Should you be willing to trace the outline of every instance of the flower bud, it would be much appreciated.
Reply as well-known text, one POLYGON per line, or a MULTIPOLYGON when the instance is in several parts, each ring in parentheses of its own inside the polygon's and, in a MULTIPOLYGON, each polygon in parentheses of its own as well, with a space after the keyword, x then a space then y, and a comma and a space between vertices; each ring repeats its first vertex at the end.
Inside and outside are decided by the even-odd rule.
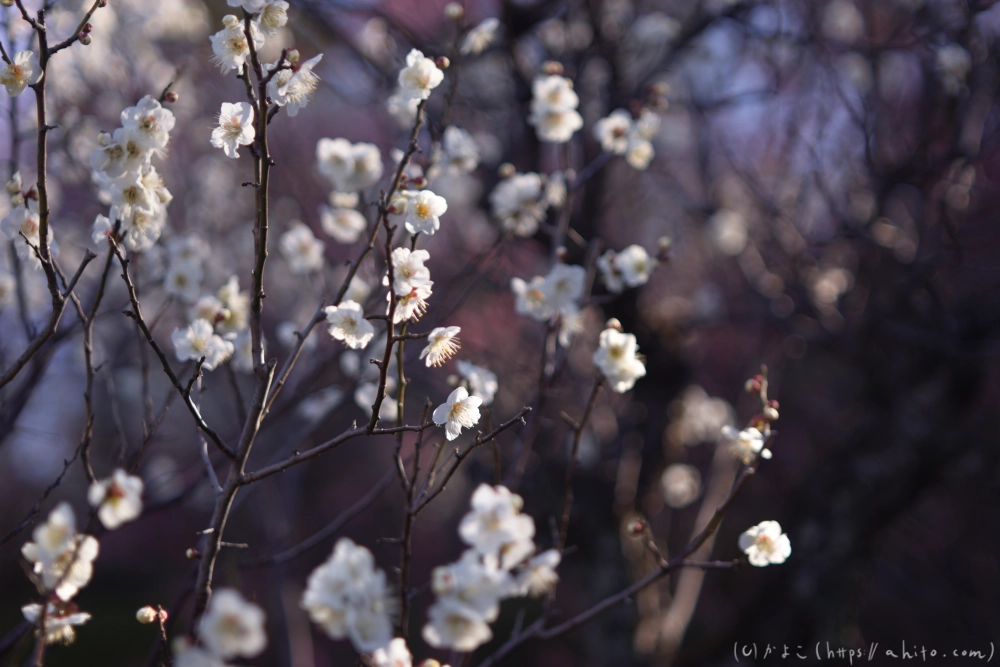
POLYGON ((78 35, 78 40, 82 45, 87 46, 92 42, 92 38, 89 33, 83 32, 78 35))
POLYGON ((418 189, 422 189, 426 187, 428 183, 426 178, 422 175, 418 175, 411 178, 409 182, 414 188, 418 189))
POLYGON ((665 253, 672 249, 672 239, 668 236, 661 236, 657 242, 659 251, 662 253, 665 253))
POLYGON ((189 560, 195 560, 200 558, 201 554, 197 549, 192 548, 188 548, 185 552, 185 557, 189 560))
POLYGON ((643 521, 639 520, 634 520, 628 524, 627 529, 628 534, 633 535, 641 535, 645 530, 645 525, 643 521))
POLYGON ((10 180, 6 185, 6 189, 8 193, 12 194, 16 194, 20 192, 22 188, 22 181, 19 171, 14 173, 10 180))
POLYGON ((605 328, 610 328, 615 329, 621 332, 623 330, 622 326, 620 322, 617 318, 610 318, 606 323, 605 328))
POLYGON ((777 410, 770 406, 768 406, 763 409, 763 414, 765 418, 771 421, 775 421, 779 418, 779 414, 777 410))
POLYGON ((569 256, 567 248, 565 246, 561 246, 556 249, 555 254, 557 260, 561 263, 566 263, 569 256))
POLYGON ((458 387, 460 383, 460 379, 457 375, 451 374, 446 378, 446 382, 448 386, 454 388, 458 387))
POLYGON ((510 163, 505 162, 499 166, 498 173, 501 178, 508 178, 514 176, 516 173, 516 168, 510 163))
POLYGON ((287 52, 286 57, 287 61, 292 64, 298 63, 300 55, 297 49, 292 49, 287 52))
POLYGON ((24 196, 20 193, 15 193, 11 198, 11 202, 12 206, 19 206, 24 205, 25 200, 24 196))
POLYGON ((545 74, 550 75, 561 75, 565 72, 562 64, 556 61, 546 61, 542 66, 542 70, 545 74))
POLYGON ((179 97, 178 93, 174 91, 168 91, 164 97, 164 102, 169 103, 173 103, 178 101, 179 97))
POLYGON ((152 606, 145 606, 136 611, 136 617, 137 621, 143 624, 150 624, 156 621, 158 617, 158 613, 152 606))
POLYGON ((761 388, 759 381, 755 378, 750 378, 745 382, 744 389, 746 393, 751 394, 755 394, 760 392, 761 388))
POLYGON ((107 0, 98 0, 98 6, 99 8, 103 8, 107 6, 107 0))
POLYGON ((407 211, 408 205, 408 201, 406 197, 398 196, 392 199, 387 209, 387 213, 394 215, 402 215, 407 211))
POLYGON ((451 20, 461 20, 464 16, 464 8, 462 4, 458 2, 449 2, 444 8, 444 13, 445 17, 451 20))
POLYGON ((93 27, 91 23, 87 23, 83 26, 82 31, 84 33, 88 33, 92 32, 93 28, 93 27))
POLYGON ((26 199, 38 200, 38 193, 35 185, 31 185, 33 186, 24 194, 26 199))
POLYGON ((97 141, 99 146, 104 147, 110 145, 113 140, 113 134, 106 132, 102 132, 98 134, 97 141))
POLYGON ((435 64, 439 69, 443 70, 447 69, 450 65, 450 59, 445 56, 440 56, 435 59, 435 64))

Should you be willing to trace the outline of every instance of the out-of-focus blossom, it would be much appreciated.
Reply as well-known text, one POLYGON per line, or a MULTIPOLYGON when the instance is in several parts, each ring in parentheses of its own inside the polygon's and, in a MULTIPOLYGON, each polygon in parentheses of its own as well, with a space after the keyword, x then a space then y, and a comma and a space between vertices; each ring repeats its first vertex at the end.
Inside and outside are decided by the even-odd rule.
POLYGON ((433 89, 437 87, 444 79, 444 73, 435 63, 432 59, 425 57, 423 53, 417 49, 412 49, 406 57, 406 66, 399 72, 398 81, 401 93, 405 98, 427 99, 433 89))
POLYGON ((289 266, 292 273, 299 274, 305 274, 321 270, 324 263, 324 254, 325 244, 316 238, 308 226, 299 221, 292 221, 288 230, 279 238, 279 247, 289 266))
MULTIPOLYGON (((75 641, 75 627, 85 624, 91 619, 91 614, 77 611, 73 603, 60 605, 49 603, 45 615, 45 645, 59 644, 68 645, 75 641)), ((36 603, 22 606, 21 610, 25 620, 32 624, 38 624, 43 605, 36 603)))
POLYGON ((191 323, 188 327, 175 329, 171 336, 177 358, 181 361, 205 359, 202 366, 204 370, 209 371, 213 370, 232 356, 234 349, 233 343, 215 334, 212 325, 204 319, 198 319, 191 323))
POLYGON ((637 379, 645 376, 646 372, 645 366, 639 357, 635 335, 624 333, 614 328, 610 327, 600 333, 599 346, 593 356, 593 361, 608 381, 612 389, 619 394, 631 389, 637 379))
POLYGON ((143 507, 142 498, 144 484, 141 478, 129 475, 125 470, 119 468, 115 470, 110 478, 93 482, 88 491, 88 501, 92 507, 98 508, 98 517, 107 530, 113 530, 125 523, 134 520, 140 516, 143 507))
POLYGON ((12 60, 0 73, 0 84, 4 85, 9 95, 13 97, 21 94, 27 86, 37 83, 41 77, 42 72, 38 57, 30 50, 17 52, 12 60))
POLYGON ((660 488, 666 504, 671 508, 678 509, 688 506, 697 499, 701 491, 701 475, 697 468, 686 464, 674 464, 667 467, 661 477, 660 488))
POLYGON ((232 589, 222 589, 213 593, 208 606, 199 624, 199 638, 212 653, 222 658, 238 657, 256 657, 266 648, 267 639, 264 627, 265 616, 263 610, 257 605, 246 600, 239 592, 232 589))
POLYGON ((337 340, 343 341, 345 345, 352 349, 364 348, 374 335, 374 326, 365 318, 362 306, 355 301, 342 301, 338 306, 329 306, 325 308, 326 318, 330 325, 328 329, 331 336, 337 340))
POLYGON ((498 389, 498 383, 496 374, 485 368, 464 360, 458 360, 456 366, 458 371, 466 381, 471 395, 481 398, 484 406, 490 406, 498 389))
POLYGON ((464 39, 460 48, 461 55, 476 55, 483 52, 496 41, 501 24, 498 18, 490 17, 481 22, 469 31, 464 39))
POLYGON ((539 140, 548 142, 561 143, 568 142, 572 135, 583 126, 583 119, 576 110, 579 103, 579 98, 573 89, 572 81, 564 77, 555 75, 537 77, 533 83, 533 96, 528 123, 535 127, 539 140))

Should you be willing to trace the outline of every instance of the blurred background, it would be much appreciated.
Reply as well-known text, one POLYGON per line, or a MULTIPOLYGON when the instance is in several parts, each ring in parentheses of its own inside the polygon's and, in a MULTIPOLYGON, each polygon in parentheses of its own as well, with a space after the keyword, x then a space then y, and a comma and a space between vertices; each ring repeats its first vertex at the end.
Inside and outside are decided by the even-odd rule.
MULTIPOLYGON (((728 491, 737 463, 715 444, 722 425, 743 426, 759 407, 742 384, 765 364, 780 411, 773 456, 747 484, 713 541, 712 558, 736 559, 738 534, 763 520, 778 520, 792 541, 792 557, 780 567, 682 572, 560 639, 525 644, 502 665, 732 665, 734 644, 861 647, 910 645, 985 650, 1000 638, 1000 438, 997 434, 1000 309, 1000 112, 998 108, 1000 9, 992 0, 668 0, 465 1, 465 25, 497 16, 500 38, 480 55, 458 58, 455 26, 438 0, 291 0, 288 25, 264 45, 264 62, 293 45, 306 59, 322 52, 317 95, 294 119, 280 113, 271 127, 273 224, 280 232, 299 219, 327 242, 325 271, 303 279, 272 251, 265 316, 269 356, 285 359, 288 326, 303 326, 359 249, 322 236, 318 209, 331 189, 316 168, 315 143, 323 136, 377 144, 386 160, 409 134, 385 105, 409 48, 454 59, 445 85, 458 76, 450 122, 473 134, 482 159, 475 173, 442 179, 434 190, 449 200, 441 232, 427 239, 436 291, 420 329, 445 322, 462 327, 460 356, 497 373, 500 390, 491 410, 495 424, 534 402, 545 327, 515 313, 509 281, 549 272, 555 213, 532 239, 506 236, 487 201, 502 163, 543 174, 568 167, 593 174, 572 200, 568 261, 584 265, 592 249, 642 245, 653 254, 662 235, 674 240, 670 255, 644 287, 611 296, 599 282, 580 332, 532 425, 534 442, 519 488, 544 548, 561 501, 569 432, 558 411, 580 416, 593 381, 591 354, 605 319, 616 316, 637 337, 648 371, 629 394, 602 394, 584 439, 557 607, 565 618, 638 580, 656 565, 624 526, 644 516, 667 555, 680 550, 728 491), (526 120, 533 78, 548 60, 558 61, 575 84, 585 125, 563 151, 539 142, 526 120), (668 91, 652 162, 644 172, 602 155, 593 124, 616 108, 637 109, 652 89, 668 91)), ((253 208, 249 160, 230 160, 208 143, 220 103, 244 100, 242 82, 212 67, 209 38, 230 8, 220 0, 112 0, 93 17, 93 43, 61 52, 49 66, 52 220, 64 266, 74 266, 89 246, 93 216, 107 211, 91 181, 89 161, 99 131, 113 131, 122 109, 174 82, 176 124, 167 158, 155 162, 174 198, 162 242, 137 262, 144 311, 162 314, 158 338, 185 322, 186 309, 163 293, 164 244, 194 231, 213 248, 204 266, 203 291, 212 294, 235 273, 248 286, 253 208)), ((269 649, 255 664, 293 666, 352 664, 353 651, 312 628, 298 604, 306 579, 342 535, 370 548, 389 575, 399 559, 402 493, 392 478, 392 440, 359 440, 240 493, 225 538, 250 547, 223 551, 215 586, 234 585, 268 610, 269 649), (299 554, 285 554, 372 490, 381 494, 372 506, 299 554)), ((194 566, 185 556, 213 507, 190 417, 176 402, 140 457, 148 510, 142 520, 103 536, 94 580, 76 602, 93 615, 73 647, 52 649, 49 665, 140 665, 150 653, 156 629, 135 623, 135 610, 148 603, 175 610, 175 635, 187 628, 194 566)), ((5 393, 0 414, 0 534, 17 525, 75 450, 83 423, 83 365, 79 336, 69 335, 5 393)), ((256 444, 250 470, 321 442, 369 416, 353 397, 368 362, 316 331, 256 444)), ((140 451, 147 349, 122 315, 128 298, 114 271, 95 338, 106 367, 98 374, 94 465, 99 477, 140 451)), ((455 530, 475 485, 493 478, 491 453, 478 450, 415 526, 414 585, 463 550, 455 530)), ((205 417, 228 439, 240 428, 237 395, 252 392, 253 374, 221 368, 205 378, 205 417)), ((33 98, 3 98, 1 157, 33 180, 33 98)), ((0 635, 15 627, 34 592, 19 563, 27 530, 0 549, 0 635)), ((406 420, 415 423, 425 396, 442 403, 455 362, 429 373, 414 361, 406 420)), ((6 298, 0 317, 0 348, 9 361, 25 346, 17 304, 6 298)), ((523 608, 532 619, 541 604, 517 600, 504 603, 492 643, 478 650, 473 665, 497 649, 523 608)), ((86 9, 80 0, 58 0, 49 17, 50 32, 68 35, 86 9)), ((86 480, 76 464, 42 509, 66 498, 83 514, 86 480)), ((418 636, 432 593, 417 596, 408 640, 416 658, 438 657, 418 636)), ((43 275, 26 270, 27 309, 43 319, 48 297, 43 275)), ((8 8, 5 42, 24 44, 29 28, 8 8)), ((151 399, 158 410, 171 390, 152 360, 151 399)), ((502 463, 512 466, 522 429, 500 437, 502 463)), ((428 106, 430 132, 439 132, 446 95, 433 95, 428 106)), ((417 161, 427 164, 431 140, 425 131, 417 161)), ((360 274, 373 287, 380 278, 369 261, 360 274)), ((6 247, 0 269, 16 271, 6 247)))

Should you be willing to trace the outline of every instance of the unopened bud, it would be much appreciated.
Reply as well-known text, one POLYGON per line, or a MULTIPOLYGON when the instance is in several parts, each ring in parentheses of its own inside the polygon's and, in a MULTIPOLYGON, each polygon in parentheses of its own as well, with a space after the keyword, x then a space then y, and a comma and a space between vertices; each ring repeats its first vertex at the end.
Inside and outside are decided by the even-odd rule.
POLYGON ((639 520, 636 520, 629 523, 627 527, 627 532, 631 535, 638 535, 642 534, 645 530, 645 525, 643 521, 639 520))
POLYGON ((392 199, 387 209, 387 213, 394 215, 401 215, 405 213, 408 207, 408 200, 404 197, 399 196, 392 199))
POLYGON ((439 69, 443 70, 447 69, 450 65, 450 59, 445 56, 440 56, 435 59, 435 64, 439 69))
POLYGON ((774 399, 770 399, 767 405, 772 408, 777 409, 780 407, 778 401, 774 399))
POLYGON ((657 240, 658 248, 661 253, 665 253, 672 249, 672 239, 668 236, 662 236, 657 240))
POLYGON ((775 421, 779 418, 779 414, 777 410, 770 406, 768 406, 763 409, 763 414, 765 418, 771 421, 775 421))
POLYGON ((92 38, 89 33, 83 32, 78 36, 78 40, 82 45, 86 46, 92 43, 92 38))
POLYGON ((409 182, 413 187, 417 189, 421 189, 425 188, 428 184, 427 179, 422 175, 418 175, 411 178, 409 182))
POLYGON ((449 2, 444 8, 444 13, 445 17, 451 20, 461 20, 464 16, 464 8, 462 4, 458 2, 449 2))
POLYGON ((15 193, 11 198, 11 204, 14 206, 20 206, 24 204, 25 200, 24 196, 20 193, 15 193))
POLYGON ((25 194, 26 199, 38 200, 38 193, 36 188, 37 187, 33 185, 25 194))
POLYGON ((98 6, 99 8, 103 8, 107 6, 107 0, 98 0, 98 6))
POLYGON ((286 53, 286 58, 289 63, 294 64, 299 61, 300 55, 297 49, 291 49, 286 53))
POLYGON ((750 378, 745 382, 744 389, 747 393, 751 394, 755 394, 760 392, 761 388, 760 382, 755 378, 750 378))
POLYGON ((150 624, 156 621, 158 617, 158 613, 157 610, 150 606, 145 606, 136 611, 136 617, 137 621, 143 624, 150 624))
POLYGON ((542 70, 545 74, 550 75, 561 75, 565 72, 562 64, 556 61, 546 61, 542 66, 542 70))
POLYGON ((516 174, 516 169, 513 164, 506 162, 500 165, 498 169, 498 173, 501 178, 510 178, 516 174))
POLYGON ((457 375, 451 374, 446 379, 447 385, 453 388, 458 387, 461 381, 457 375))
POLYGON ((510 498, 510 502, 516 511, 520 512, 523 507, 523 499, 520 495, 512 494, 510 498))
POLYGON ((92 32, 93 28, 93 27, 91 23, 87 23, 83 26, 82 31, 84 33, 88 33, 92 32))
POLYGON ((185 557, 189 560, 195 560, 200 558, 200 552, 196 549, 192 548, 188 548, 185 552, 185 557))
POLYGON ((20 172, 15 172, 11 178, 6 185, 6 189, 8 193, 13 194, 19 193, 22 188, 22 182, 20 172))
POLYGON ((441 663, 434 659, 428 658, 419 664, 418 667, 441 667, 441 663))
POLYGON ((555 256, 558 261, 565 264, 569 256, 567 248, 564 246, 559 246, 555 252, 555 256))
POLYGON ((606 323, 605 328, 609 328, 617 330, 621 332, 623 330, 622 326, 620 322, 617 318, 610 318, 606 323))
POLYGON ((98 133, 97 141, 99 146, 104 147, 110 145, 113 140, 113 134, 105 132, 98 133))
POLYGON ((173 103, 178 101, 179 97, 178 93, 174 91, 168 91, 164 96, 164 102, 169 103, 173 103))

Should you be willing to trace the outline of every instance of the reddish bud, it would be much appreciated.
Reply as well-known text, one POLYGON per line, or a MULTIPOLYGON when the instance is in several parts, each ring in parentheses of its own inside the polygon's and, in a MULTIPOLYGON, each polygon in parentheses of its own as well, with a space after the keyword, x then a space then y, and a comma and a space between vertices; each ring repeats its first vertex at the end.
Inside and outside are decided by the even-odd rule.
POLYGON ((447 69, 450 65, 450 59, 445 56, 440 56, 435 59, 435 63, 438 68, 442 70, 447 69))
POLYGON ((179 98, 179 96, 176 92, 172 91, 168 91, 164 97, 164 102, 168 103, 172 103, 176 102, 179 98))

